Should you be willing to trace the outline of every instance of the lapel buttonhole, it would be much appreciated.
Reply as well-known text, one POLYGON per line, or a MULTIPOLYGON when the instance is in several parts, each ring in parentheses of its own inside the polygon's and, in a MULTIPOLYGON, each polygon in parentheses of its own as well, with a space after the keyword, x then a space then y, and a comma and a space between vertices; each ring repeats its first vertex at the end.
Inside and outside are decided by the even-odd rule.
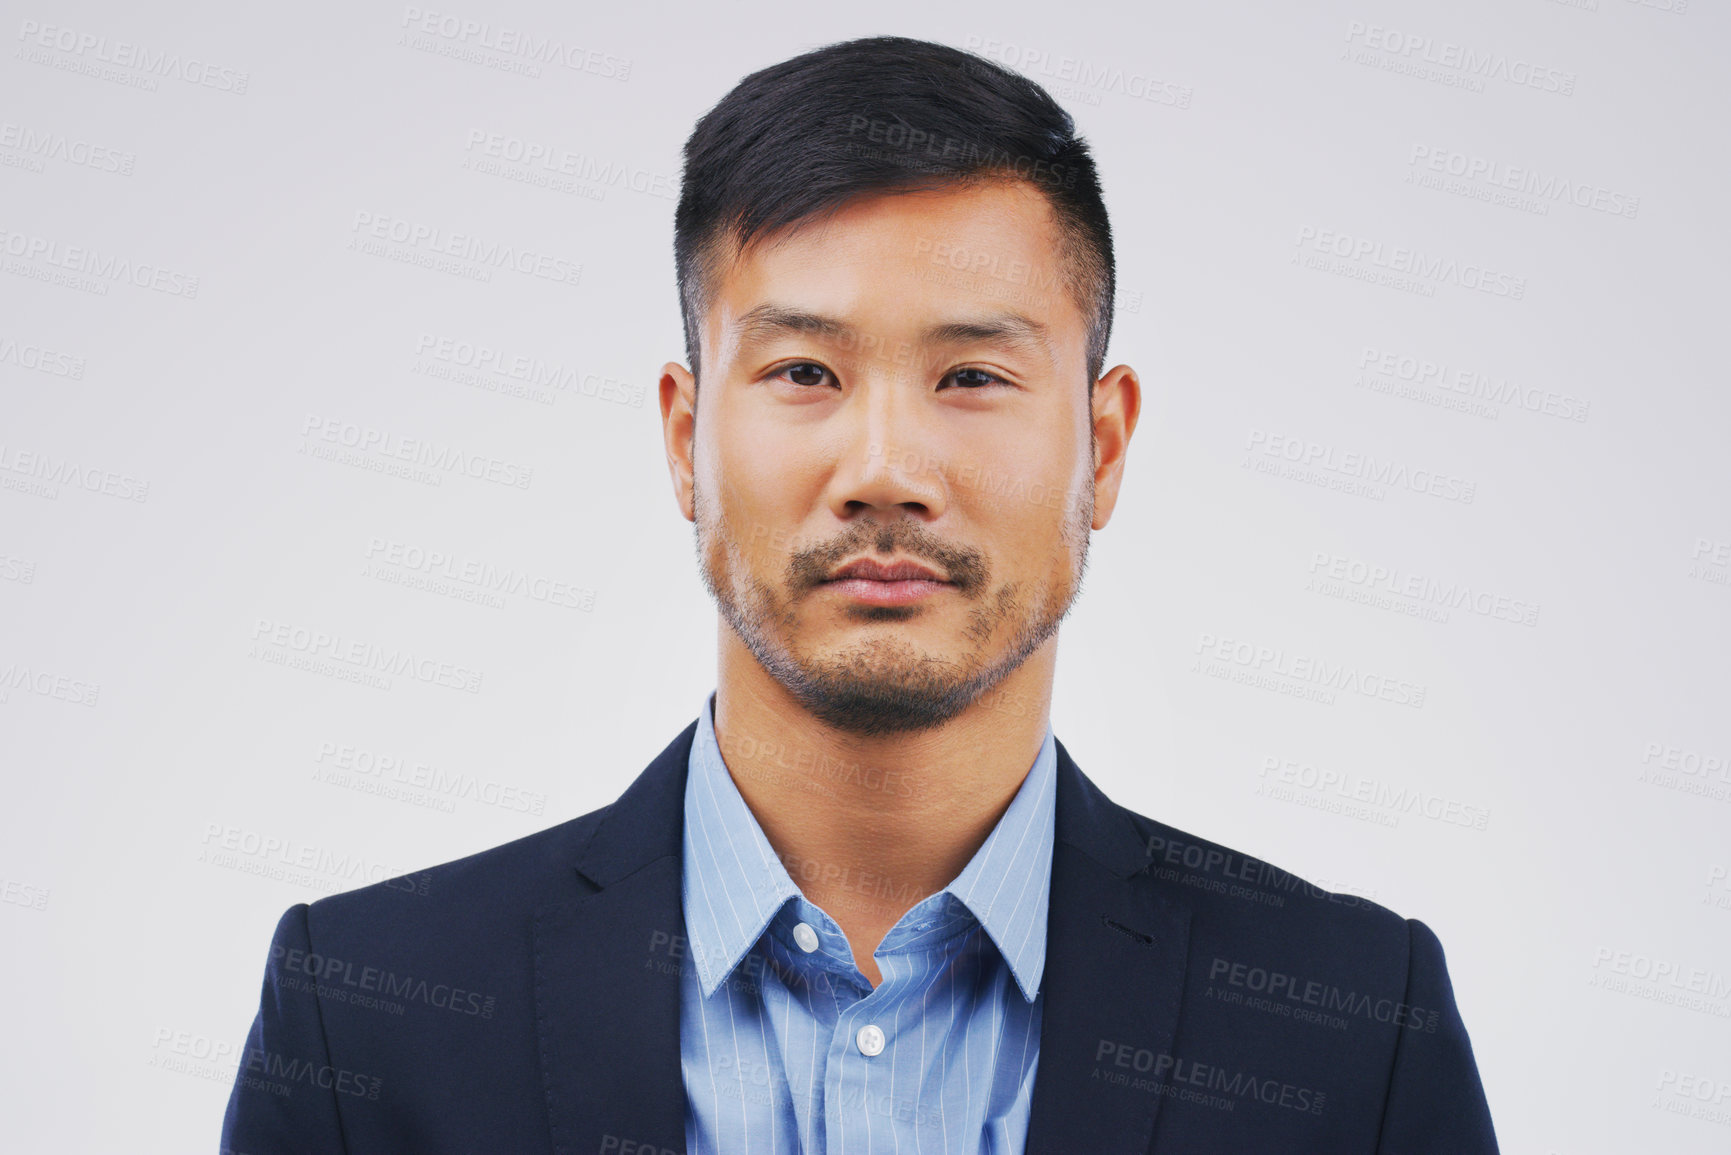
POLYGON ((1152 937, 1116 921, 1103 913, 1100 918, 1106 926, 1132 939, 1145 947, 1153 947, 1154 941, 1152 937))

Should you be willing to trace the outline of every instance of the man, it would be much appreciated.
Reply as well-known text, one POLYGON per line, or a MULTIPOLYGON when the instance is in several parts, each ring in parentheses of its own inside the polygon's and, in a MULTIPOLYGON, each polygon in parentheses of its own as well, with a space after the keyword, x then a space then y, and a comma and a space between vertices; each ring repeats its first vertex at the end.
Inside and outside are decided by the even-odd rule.
POLYGON ((1114 292, 1111 236, 1092 159, 1065 113, 1034 83, 955 49, 882 37, 826 47, 748 76, 698 124, 688 144, 675 248, 690 367, 665 366, 659 398, 672 483, 720 614, 718 686, 689 724, 611 807, 419 876, 293 907, 276 928, 259 1012, 224 1123, 224 1148, 242 1152, 1066 1152, 1478 1153, 1497 1149, 1486 1103, 1437 939, 1427 927, 1113 805, 1080 771, 1047 721, 1059 625, 1080 588, 1090 535, 1112 515, 1141 401, 1137 375, 1123 364, 1102 373, 1114 292))

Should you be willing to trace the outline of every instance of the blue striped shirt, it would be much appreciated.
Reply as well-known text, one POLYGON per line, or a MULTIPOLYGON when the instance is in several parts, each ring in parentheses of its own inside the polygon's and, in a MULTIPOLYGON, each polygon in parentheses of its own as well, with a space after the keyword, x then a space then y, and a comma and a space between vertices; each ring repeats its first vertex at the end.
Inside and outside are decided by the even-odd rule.
MULTIPOLYGON (((864 1155, 868 1153, 1022 1155, 1039 1049, 1056 778, 1055 743, 1050 725, 1034 763, 1006 811, 960 875, 944 889, 917 902, 890 930, 874 954, 883 981, 874 989, 858 968, 846 937, 829 914, 805 898, 738 791, 721 756, 713 728, 713 693, 700 713, 684 798, 683 889, 688 958, 681 977, 681 1059, 686 1098, 686 1142, 689 1155, 864 1155)), ((840 885, 865 894, 894 894, 892 881, 863 874, 840 885)), ((785 770, 823 785, 817 766, 787 765, 785 770)), ((868 768, 837 766, 836 773, 873 772, 868 768)))

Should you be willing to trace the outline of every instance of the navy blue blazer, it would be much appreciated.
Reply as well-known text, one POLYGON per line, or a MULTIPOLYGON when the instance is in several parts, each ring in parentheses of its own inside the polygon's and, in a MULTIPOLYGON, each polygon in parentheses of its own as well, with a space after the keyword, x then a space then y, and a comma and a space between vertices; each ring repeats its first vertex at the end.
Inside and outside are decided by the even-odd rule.
MULTIPOLYGON (((222 1125, 224 1155, 548 1155, 666 1155, 684 1150, 678 978, 685 932, 680 888, 683 792, 695 721, 665 748, 615 803, 542 832, 427 871, 290 908, 275 928, 260 1003, 222 1125)), ((1119 808, 1083 775, 1060 742, 1041 1044, 1026 1152, 1030 1154, 1474 1155, 1497 1150, 1489 1111, 1437 938, 1425 925, 1353 896, 1328 893, 1265 863, 1119 808)))

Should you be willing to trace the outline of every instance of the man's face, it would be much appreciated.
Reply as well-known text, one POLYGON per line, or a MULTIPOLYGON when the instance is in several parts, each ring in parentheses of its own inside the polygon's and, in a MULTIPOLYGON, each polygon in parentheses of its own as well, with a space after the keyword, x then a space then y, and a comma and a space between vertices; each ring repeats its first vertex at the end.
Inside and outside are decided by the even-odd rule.
POLYGON ((725 620, 766 671, 812 714, 837 730, 867 736, 920 731, 950 721, 1052 638, 1080 588, 1095 507, 1085 316, 1069 291, 1050 205, 1026 182, 997 182, 968 188, 870 197, 745 252, 712 283, 702 336, 702 377, 691 453, 692 510, 703 577, 725 620), (923 566, 942 581, 836 580, 839 568, 856 561, 923 566))

